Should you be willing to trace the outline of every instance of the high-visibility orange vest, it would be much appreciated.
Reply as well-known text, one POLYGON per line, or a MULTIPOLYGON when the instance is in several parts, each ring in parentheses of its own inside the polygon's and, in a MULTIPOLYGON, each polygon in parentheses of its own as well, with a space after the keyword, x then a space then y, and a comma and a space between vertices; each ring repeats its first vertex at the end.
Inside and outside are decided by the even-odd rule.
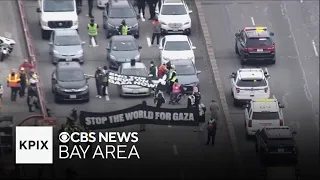
POLYGON ((13 77, 10 73, 8 76, 8 80, 7 78, 9 86, 10 87, 19 87, 19 83, 20 79, 18 75, 19 74, 15 74, 13 77))

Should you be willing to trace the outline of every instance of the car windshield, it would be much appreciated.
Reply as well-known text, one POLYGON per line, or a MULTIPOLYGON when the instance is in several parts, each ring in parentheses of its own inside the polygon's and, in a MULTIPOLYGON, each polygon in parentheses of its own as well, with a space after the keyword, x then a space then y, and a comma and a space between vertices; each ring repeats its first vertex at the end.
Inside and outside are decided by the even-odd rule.
POLYGON ((189 43, 186 41, 167 41, 165 45, 164 50, 169 51, 186 51, 191 50, 189 43))
POLYGON ((237 86, 240 87, 262 87, 267 86, 267 84, 266 80, 262 79, 258 79, 260 80, 240 80, 237 82, 237 86))
POLYGON ((79 37, 75 35, 70 35, 66 36, 56 36, 54 40, 54 44, 57 46, 70 46, 81 45, 81 42, 79 37))
POLYGON ((123 69, 121 73, 122 75, 135 76, 140 76, 147 77, 148 75, 148 74, 145 68, 126 68, 128 69, 123 69))
POLYGON ((75 7, 74 0, 44 0, 43 3, 43 11, 46 12, 67 12, 74 11, 75 9, 75 7))
POLYGON ((138 49, 137 44, 136 46, 135 42, 131 41, 113 41, 111 44, 112 47, 111 47, 113 51, 133 51, 138 49))
POLYGON ((175 66, 175 68, 177 75, 194 75, 196 74, 196 70, 194 66, 191 62, 187 63, 182 63, 176 64, 178 63, 174 63, 170 62, 175 66))
POLYGON ((109 17, 112 18, 132 18, 136 17, 134 11, 130 8, 112 8, 111 10, 110 8, 109 17))
POLYGON ((187 12, 184 5, 164 5, 163 7, 162 5, 161 11, 161 15, 186 15, 187 13, 187 12))
POLYGON ((62 70, 58 71, 57 76, 58 80, 64 82, 66 82, 81 81, 85 80, 85 77, 83 71, 79 70, 73 70, 67 69, 69 70, 62 70))
POLYGON ((252 117, 252 119, 257 120, 278 120, 279 118, 279 113, 277 112, 253 112, 252 117))
POLYGON ((268 47, 272 46, 273 43, 272 42, 270 38, 252 38, 248 39, 246 44, 248 48, 249 47, 253 48, 264 47, 268 47))

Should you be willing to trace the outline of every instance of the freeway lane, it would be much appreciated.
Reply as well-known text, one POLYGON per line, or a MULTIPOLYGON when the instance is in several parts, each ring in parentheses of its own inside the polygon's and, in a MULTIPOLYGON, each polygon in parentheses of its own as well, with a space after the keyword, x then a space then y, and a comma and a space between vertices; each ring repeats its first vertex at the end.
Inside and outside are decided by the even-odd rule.
MULTIPOLYGON (((108 173, 109 177, 114 176, 150 176, 154 177, 154 173, 159 177, 172 175, 174 177, 202 177, 208 175, 208 173, 201 173, 208 170, 213 171, 216 177, 222 177, 228 175, 233 176, 234 174, 228 174, 233 167, 233 155, 226 125, 224 121, 220 121, 218 129, 215 148, 203 147, 204 137, 204 133, 197 133, 193 132, 194 128, 186 127, 176 127, 156 126, 148 125, 147 132, 140 135, 139 148, 141 155, 146 161, 141 161, 141 167, 132 165, 137 172, 132 172, 117 174, 117 170, 124 165, 120 162, 102 163, 106 161, 87 161, 88 164, 79 170, 82 176, 101 176, 100 172, 109 169, 108 173), (217 166, 204 166, 204 163, 213 164, 217 164, 217 166), (86 167, 92 167, 89 171, 86 167), (144 165, 147 160, 149 164, 144 165)), ((110 101, 95 98, 95 90, 94 82, 92 79, 90 86, 91 99, 89 103, 83 104, 55 104, 51 92, 51 73, 54 68, 50 61, 48 50, 48 42, 41 39, 40 34, 40 28, 38 25, 38 19, 36 11, 37 3, 32 1, 27 1, 25 3, 29 26, 34 41, 38 64, 40 70, 39 74, 42 79, 48 107, 51 108, 55 116, 62 117, 66 116, 71 109, 75 108, 79 110, 96 111, 110 111, 124 108, 141 102, 142 98, 126 99, 120 98, 114 86, 109 87, 110 101)), ((199 75, 204 103, 209 106, 211 99, 216 99, 216 90, 212 82, 212 78, 206 60, 206 52, 203 45, 202 36, 199 32, 198 18, 195 11, 192 17, 193 28, 191 40, 197 48, 195 51, 197 68, 203 72, 199 75)), ((88 43, 86 27, 89 20, 84 13, 88 11, 85 3, 83 13, 79 15, 79 22, 80 26, 79 31, 80 35, 87 43, 84 48, 86 60, 83 66, 84 70, 89 74, 93 74, 97 66, 102 66, 106 64, 106 50, 105 50, 107 43, 101 27, 98 43, 100 46, 93 49, 88 47, 88 43)), ((152 58, 159 65, 159 50, 155 47, 148 47, 146 38, 151 37, 151 21, 141 22, 141 33, 138 43, 142 46, 141 55, 143 61, 148 65, 152 58)), ((96 22, 102 27, 102 11, 94 8, 94 14, 96 22)), ((114 129, 118 131, 135 131, 139 129, 137 125, 114 129)), ((62 168, 72 163, 63 162, 57 164, 62 168)), ((152 98, 146 98, 148 103, 152 103, 152 98)), ((79 165, 79 161, 74 161, 74 165, 79 165)), ((57 123, 63 123, 62 119, 57 123)))
POLYGON ((246 140, 245 134, 243 110, 238 108, 234 108, 232 104, 229 75, 241 67, 239 60, 234 51, 234 34, 240 29, 246 26, 267 26, 275 35, 274 39, 277 47, 277 61, 276 65, 270 66, 266 66, 271 76, 270 83, 271 92, 281 101, 287 106, 284 111, 285 123, 297 129, 298 133, 297 138, 300 151, 300 158, 301 172, 304 177, 315 175, 315 172, 311 172, 318 159, 318 126, 319 88, 318 81, 319 69, 318 58, 314 52, 312 42, 313 38, 317 40, 314 27, 306 26, 307 7, 298 2, 292 1, 277 2, 263 1, 259 2, 255 1, 208 1, 202 0, 203 7, 218 65, 226 94, 236 133, 243 161, 248 167, 249 175, 255 176, 253 172, 254 168, 258 173, 257 158, 255 158, 254 143, 246 140))

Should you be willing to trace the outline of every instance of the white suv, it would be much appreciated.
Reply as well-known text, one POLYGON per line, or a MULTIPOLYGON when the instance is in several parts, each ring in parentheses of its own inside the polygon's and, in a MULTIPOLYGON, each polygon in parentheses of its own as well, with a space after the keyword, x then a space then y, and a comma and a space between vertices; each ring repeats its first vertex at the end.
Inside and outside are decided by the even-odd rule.
POLYGON ((231 84, 231 91, 234 101, 234 105, 236 106, 242 103, 245 103, 251 100, 258 99, 268 99, 270 96, 270 89, 268 83, 268 79, 270 76, 267 70, 265 72, 264 70, 260 68, 255 68, 257 69, 240 69, 235 73, 233 72, 231 76, 230 74, 231 84))
POLYGON ((192 12, 188 7, 186 3, 182 0, 162 0, 162 3, 159 11, 159 9, 158 3, 156 6, 156 11, 155 11, 158 16, 158 18, 161 23, 161 30, 163 34, 172 33, 183 33, 187 35, 191 35, 191 22, 190 13, 193 13, 192 12))
POLYGON ((279 103, 275 97, 272 99, 265 99, 253 100, 248 104, 247 105, 245 109, 245 120, 247 135, 249 136, 253 135, 259 130, 267 126, 273 126, 277 127, 280 126, 284 126, 284 118, 282 110, 285 107, 280 103, 279 103))
POLYGON ((184 60, 182 59, 191 60, 195 65, 195 57, 194 52, 193 50, 197 48, 192 45, 192 44, 191 40, 185 35, 167 35, 160 40, 160 48, 159 46, 161 63, 166 63, 169 61, 178 59, 179 60, 184 60))
POLYGON ((59 29, 78 29, 78 20, 77 9, 76 5, 75 0, 38 0, 39 6, 40 7, 36 9, 39 14, 39 23, 41 26, 41 30, 42 28, 41 34, 43 39, 49 39, 51 34, 51 31, 59 29))

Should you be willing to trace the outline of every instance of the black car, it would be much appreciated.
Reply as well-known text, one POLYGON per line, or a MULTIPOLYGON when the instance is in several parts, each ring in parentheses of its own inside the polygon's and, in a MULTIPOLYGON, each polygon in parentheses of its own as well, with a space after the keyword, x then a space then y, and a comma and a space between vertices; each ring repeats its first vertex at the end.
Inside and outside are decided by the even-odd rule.
POLYGON ((260 156, 261 161, 266 164, 285 163, 285 164, 290 163, 296 164, 298 160, 298 155, 296 143, 294 137, 295 132, 291 132, 290 128, 287 126, 282 126, 276 127, 266 127, 256 132, 256 143, 255 145, 256 151, 260 156))
POLYGON ((141 60, 140 56, 140 52, 139 50, 143 47, 138 46, 136 39, 133 36, 129 35, 116 35, 111 38, 107 47, 107 60, 109 63, 109 67, 113 69, 118 69, 118 67, 122 64, 120 63, 129 62, 133 59, 135 59, 135 61, 140 62, 141 60))
POLYGON ((103 12, 103 27, 105 30, 106 37, 109 38, 114 35, 119 35, 119 25, 120 27, 122 21, 125 20, 128 27, 128 35, 132 35, 136 38, 139 38, 140 34, 140 27, 139 22, 138 20, 140 16, 138 15, 137 14, 133 6, 126 0, 110 0, 106 5, 106 6, 103 12))
POLYGON ((198 87, 199 89, 199 82, 198 75, 202 72, 197 70, 193 62, 190 60, 182 59, 184 60, 174 60, 170 61, 171 65, 174 65, 176 73, 176 76, 180 84, 182 84, 186 89, 186 93, 192 93, 193 91, 193 87, 198 87))
POLYGON ((266 27, 247 27, 235 34, 236 38, 235 39, 235 52, 240 56, 241 64, 243 65, 249 62, 255 63, 268 62, 272 64, 275 64, 276 60, 276 56, 275 45, 271 37, 275 34, 273 33, 269 32, 266 27))
POLYGON ((55 100, 56 102, 65 101, 89 101, 89 90, 88 79, 87 75, 85 75, 79 63, 75 62, 60 62, 55 69, 52 74, 52 93, 54 94, 55 100))

